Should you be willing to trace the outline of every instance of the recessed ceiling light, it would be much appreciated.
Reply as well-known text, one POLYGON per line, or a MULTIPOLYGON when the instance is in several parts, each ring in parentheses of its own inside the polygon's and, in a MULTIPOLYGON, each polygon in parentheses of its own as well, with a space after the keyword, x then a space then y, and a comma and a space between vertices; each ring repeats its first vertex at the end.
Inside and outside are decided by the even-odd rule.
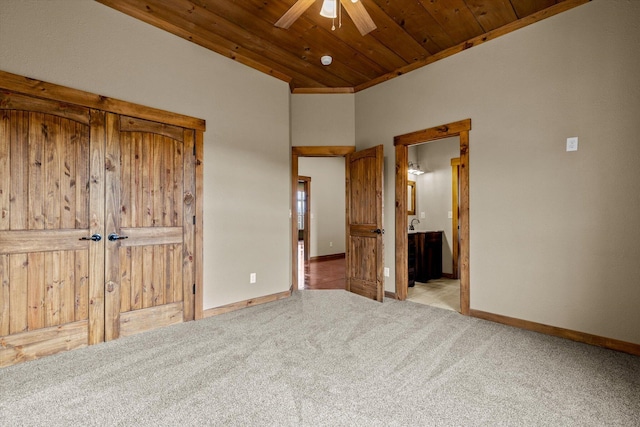
POLYGON ((332 62, 332 57, 328 55, 326 55, 321 57, 321 63, 326 66, 330 65, 332 62))

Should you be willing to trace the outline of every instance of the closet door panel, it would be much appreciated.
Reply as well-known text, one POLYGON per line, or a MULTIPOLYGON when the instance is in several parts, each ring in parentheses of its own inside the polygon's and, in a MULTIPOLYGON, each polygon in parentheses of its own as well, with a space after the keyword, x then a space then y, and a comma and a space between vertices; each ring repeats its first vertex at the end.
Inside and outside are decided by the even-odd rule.
POLYGON ((0 367, 89 343, 88 315, 89 295, 88 288, 88 254, 98 242, 79 239, 90 236, 89 180, 90 110, 25 96, 5 91, 0 96, 0 207, 0 342, 0 367), (29 110, 31 100, 34 108, 29 110))
POLYGON ((188 314, 193 312, 193 298, 185 299, 184 285, 185 263, 191 265, 190 253, 185 248, 185 243, 194 240, 185 236, 194 231, 184 226, 185 211, 193 196, 185 194, 185 163, 193 161, 193 157, 184 158, 189 143, 184 140, 185 129, 114 114, 107 114, 107 199, 106 228, 108 234, 116 234, 119 238, 106 242, 106 340, 188 320, 188 314))

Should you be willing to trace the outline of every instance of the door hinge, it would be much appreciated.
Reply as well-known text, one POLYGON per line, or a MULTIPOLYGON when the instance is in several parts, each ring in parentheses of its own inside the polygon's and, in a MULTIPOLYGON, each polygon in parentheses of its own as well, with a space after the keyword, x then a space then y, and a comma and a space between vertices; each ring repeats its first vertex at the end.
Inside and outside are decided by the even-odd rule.
POLYGON ((193 225, 196 225, 196 217, 194 214, 193 219, 193 225))
POLYGON ((197 294, 196 293, 196 285, 194 282, 193 287, 193 295, 197 294))

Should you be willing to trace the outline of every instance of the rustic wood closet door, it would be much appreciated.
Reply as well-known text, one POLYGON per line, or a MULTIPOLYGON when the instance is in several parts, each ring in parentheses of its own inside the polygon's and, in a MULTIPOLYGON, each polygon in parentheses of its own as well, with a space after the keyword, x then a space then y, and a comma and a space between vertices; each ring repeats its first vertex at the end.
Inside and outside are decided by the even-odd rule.
POLYGON ((106 257, 105 332, 107 340, 187 320, 194 319, 194 247, 195 183, 194 130, 108 113, 107 119, 106 180, 106 257))
POLYGON ((60 102, 31 97, 2 89, 0 93, 0 367, 158 327, 194 319, 196 196, 195 130, 120 115, 60 102))
POLYGON ((3 90, 0 94, 0 367, 103 340, 103 280, 104 240, 97 236, 102 233, 103 199, 103 155, 104 133, 100 132, 105 113, 61 103, 33 98, 3 90), (97 269, 90 268, 97 262, 101 266, 97 269))

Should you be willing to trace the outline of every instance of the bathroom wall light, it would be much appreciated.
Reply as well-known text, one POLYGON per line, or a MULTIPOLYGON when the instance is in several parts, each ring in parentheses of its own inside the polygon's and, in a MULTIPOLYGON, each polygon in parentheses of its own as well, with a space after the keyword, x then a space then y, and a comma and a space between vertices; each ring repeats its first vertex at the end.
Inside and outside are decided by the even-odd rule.
POLYGON ((409 162, 409 167, 408 172, 414 175, 420 175, 424 173, 424 172, 420 167, 418 164, 414 164, 413 162, 409 162))

